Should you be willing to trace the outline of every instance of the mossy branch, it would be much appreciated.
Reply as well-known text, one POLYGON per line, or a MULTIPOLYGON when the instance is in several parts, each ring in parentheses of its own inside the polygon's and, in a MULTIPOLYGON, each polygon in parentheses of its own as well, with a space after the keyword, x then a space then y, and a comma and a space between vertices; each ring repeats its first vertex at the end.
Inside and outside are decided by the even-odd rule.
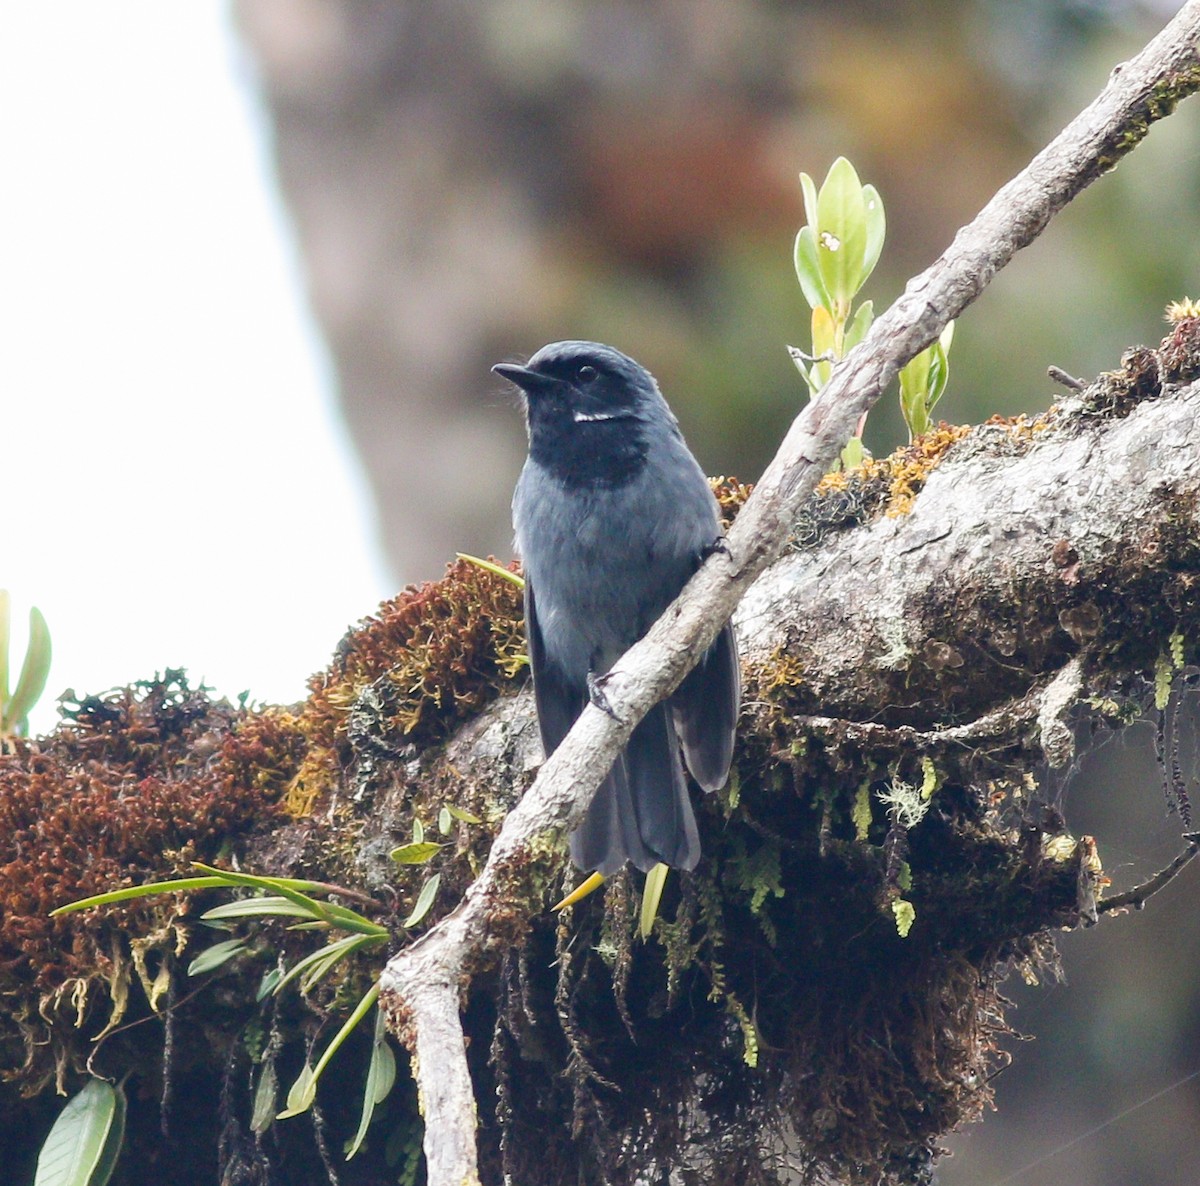
POLYGON ((985 207, 936 263, 909 283, 903 296, 874 325, 863 342, 835 369, 821 395, 799 416, 730 533, 727 549, 711 558, 647 636, 620 661, 605 689, 615 714, 611 717, 589 706, 502 828, 486 866, 457 909, 418 942, 394 956, 383 976, 384 995, 402 1034, 414 1051, 424 1105, 430 1186, 461 1186, 479 1181, 475 1134, 475 1110, 458 1007, 473 963, 497 937, 497 920, 508 916, 546 829, 577 822, 624 740, 649 708, 674 688, 717 633, 749 585, 785 548, 797 509, 895 373, 968 306, 1017 251, 1032 242, 1056 212, 1142 140, 1149 126, 1200 85, 1200 0, 1192 0, 1139 55, 1114 70, 1102 94, 985 207))

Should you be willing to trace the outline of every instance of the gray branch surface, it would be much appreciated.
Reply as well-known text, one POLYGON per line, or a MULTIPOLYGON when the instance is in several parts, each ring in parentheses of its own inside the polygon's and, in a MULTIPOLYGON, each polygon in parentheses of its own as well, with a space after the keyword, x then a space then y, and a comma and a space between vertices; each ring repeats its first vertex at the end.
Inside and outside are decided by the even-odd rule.
POLYGON ((502 827, 486 865, 457 908, 417 942, 393 956, 382 977, 385 1001, 412 1051, 425 1122, 425 1148, 430 1186, 467 1186, 478 1182, 475 1108, 460 1019, 460 1000, 472 967, 497 937, 493 919, 506 911, 519 867, 546 831, 577 822, 631 730, 651 706, 676 687, 754 581, 784 550, 797 508, 833 462, 860 417, 872 406, 897 371, 967 307, 1019 249, 1032 242, 1056 212, 1138 143, 1152 122, 1170 113, 1176 102, 1200 85, 1200 0, 1191 0, 1139 55, 1114 70, 1103 92, 966 226, 939 260, 909 283, 903 295, 876 321, 866 339, 835 370, 825 390, 798 417, 730 532, 727 552, 712 556, 645 638, 619 662, 605 688, 618 720, 589 706, 502 827))

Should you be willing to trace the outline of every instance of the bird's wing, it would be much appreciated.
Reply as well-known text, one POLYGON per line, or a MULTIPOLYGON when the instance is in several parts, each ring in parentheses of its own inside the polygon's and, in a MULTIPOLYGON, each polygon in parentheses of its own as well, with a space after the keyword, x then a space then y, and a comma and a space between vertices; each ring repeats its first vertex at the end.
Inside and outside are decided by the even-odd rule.
POLYGON ((538 621, 533 583, 527 579, 525 585, 524 604, 527 639, 540 731, 545 754, 549 756, 558 746, 582 710, 586 699, 586 686, 574 685, 558 664, 548 657, 538 621))
POLYGON ((669 702, 688 768, 699 785, 709 791, 719 789, 727 779, 732 757, 735 730, 740 701, 740 677, 736 640, 731 623, 727 623, 704 657, 673 694, 669 702))

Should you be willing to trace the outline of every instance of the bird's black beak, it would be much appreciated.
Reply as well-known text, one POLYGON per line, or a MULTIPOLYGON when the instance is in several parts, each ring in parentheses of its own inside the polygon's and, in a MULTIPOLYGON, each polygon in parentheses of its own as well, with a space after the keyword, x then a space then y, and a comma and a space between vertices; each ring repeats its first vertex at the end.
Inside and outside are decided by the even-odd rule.
POLYGON ((491 368, 494 373, 512 383, 528 395, 544 391, 558 385, 559 380, 523 366, 514 364, 500 363, 491 368))

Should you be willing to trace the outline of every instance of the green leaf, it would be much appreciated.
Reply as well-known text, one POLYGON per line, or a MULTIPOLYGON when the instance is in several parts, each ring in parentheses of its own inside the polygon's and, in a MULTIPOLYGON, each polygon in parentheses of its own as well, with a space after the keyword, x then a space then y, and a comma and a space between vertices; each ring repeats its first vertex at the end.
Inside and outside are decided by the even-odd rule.
POLYGON ((286 1098, 285 1109, 277 1115, 276 1119, 284 1119, 301 1114, 310 1108, 315 1099, 317 1080, 312 1066, 306 1063, 289 1090, 286 1098))
POLYGON ((281 1119, 304 1112, 310 1107, 315 1098, 317 1082, 333 1056, 377 1001, 381 989, 378 980, 363 997, 354 1011, 331 1041, 315 1067, 306 1066, 290 1090, 287 1099, 287 1108, 276 1118, 281 1119))
POLYGON ((218 968, 248 948, 243 939, 230 939, 213 944, 195 957, 188 966, 187 976, 198 976, 218 968))
POLYGON ((278 1077, 274 1058, 270 1058, 263 1065, 256 1087, 250 1124, 251 1131, 260 1135, 268 1130, 275 1119, 278 1090, 278 1077))
POLYGON ((866 240, 863 257, 862 269, 859 279, 859 289, 863 286, 873 271, 880 257, 886 234, 886 222, 882 200, 875 186, 867 184, 862 187, 865 208, 866 230, 866 240))
POLYGON ((323 945, 302 958, 275 983, 272 992, 277 994, 294 979, 304 977, 301 984, 302 991, 306 992, 338 963, 358 950, 375 945, 378 941, 369 936, 351 935, 323 945))
POLYGON ((929 407, 928 398, 933 346, 921 352, 902 368, 899 374, 901 409, 912 441, 929 429, 929 407))
POLYGON ((162 893, 193 891, 229 885, 225 878, 217 876, 198 877, 181 878, 129 887, 92 896, 66 904, 51 911, 49 916, 54 917, 94 907, 162 893))
POLYGON ((398 864, 408 864, 413 865, 426 863, 441 850, 444 845, 439 843, 422 841, 398 847, 390 852, 390 858, 398 864))
POLYGON ((276 916, 312 918, 313 914, 309 908, 298 904, 283 896, 260 896, 224 903, 212 908, 201 915, 201 920, 211 920, 263 916, 276 916))
POLYGON ((816 228, 818 221, 818 206, 817 189, 813 178, 805 172, 800 172, 800 176, 806 220, 810 226, 816 228))
POLYGON ((867 300, 859 306, 844 336, 843 349, 844 354, 847 353, 863 339, 873 322, 873 301, 867 300))
POLYGON ((454 805, 448 804, 446 809, 452 817, 465 823, 477 825, 483 822, 481 818, 465 810, 454 805))
POLYGON ((915 920, 915 909, 909 901, 901 898, 893 899, 891 904, 899 936, 903 939, 907 937, 915 920))
POLYGON ((298 906, 305 907, 308 917, 322 920, 342 929, 378 936, 390 936, 386 928, 372 922, 356 912, 334 903, 321 902, 301 892, 297 887, 322 890, 328 888, 322 884, 283 878, 262 877, 216 869, 199 862, 194 862, 194 867, 208 873, 221 876, 230 884, 276 892, 298 906))
POLYGON ((817 206, 818 212, 816 240, 818 262, 825 289, 833 299, 831 310, 837 319, 843 320, 848 316, 850 305, 859 288, 867 241, 866 207, 861 184, 854 168, 846 158, 840 157, 834 161, 818 194, 817 206))
POLYGON ((443 835, 448 835, 452 826, 453 818, 447 807, 443 806, 439 811, 438 820, 438 830, 443 835))
POLYGON ((832 302, 821 275, 814 228, 809 225, 801 229, 796 238, 794 249, 794 263, 797 277, 806 301, 812 309, 831 306, 832 302))
POLYGON ((33 1186, 104 1186, 110 1178, 123 1142, 125 1118, 125 1097, 121 1090, 103 1080, 93 1078, 66 1105, 56 1120, 39 1153, 33 1186))
POLYGON ((354 1137, 347 1145, 346 1160, 350 1160, 360 1149, 372 1119, 375 1107, 385 1099, 393 1087, 396 1077, 396 1064, 394 1054, 387 1040, 386 1022, 384 1013, 380 1008, 376 1014, 374 1037, 371 1057, 367 1072, 362 1112, 358 1129, 354 1137))
POLYGON ((279 982, 283 975, 282 969, 277 966, 267 971, 261 981, 255 997, 256 1003, 261 1003, 276 990, 279 982))
POLYGON ((421 844, 424 840, 424 828, 422 823, 419 818, 414 817, 413 822, 413 844, 421 844))
POLYGON ((418 925, 425 917, 433 906, 440 882, 440 874, 435 874, 424 883, 411 913, 401 924, 404 928, 409 929, 418 925))
POLYGON ((840 455, 841 464, 844 470, 849 470, 857 468, 863 464, 866 454, 862 439, 855 435, 845 445, 840 455))
POLYGON ((651 934, 670 867, 660 861, 647 873, 643 892, 639 925, 639 932, 642 939, 647 939, 651 934))
POLYGON ((52 660, 52 649, 49 631, 42 613, 35 607, 30 609, 28 646, 16 687, 4 708, 3 718, 0 722, 0 733, 25 732, 29 712, 43 693, 48 677, 52 660))
POLYGON ((521 575, 514 572, 493 562, 468 554, 457 552, 457 558, 468 562, 480 568, 506 580, 523 589, 525 585, 525 580, 521 575))

